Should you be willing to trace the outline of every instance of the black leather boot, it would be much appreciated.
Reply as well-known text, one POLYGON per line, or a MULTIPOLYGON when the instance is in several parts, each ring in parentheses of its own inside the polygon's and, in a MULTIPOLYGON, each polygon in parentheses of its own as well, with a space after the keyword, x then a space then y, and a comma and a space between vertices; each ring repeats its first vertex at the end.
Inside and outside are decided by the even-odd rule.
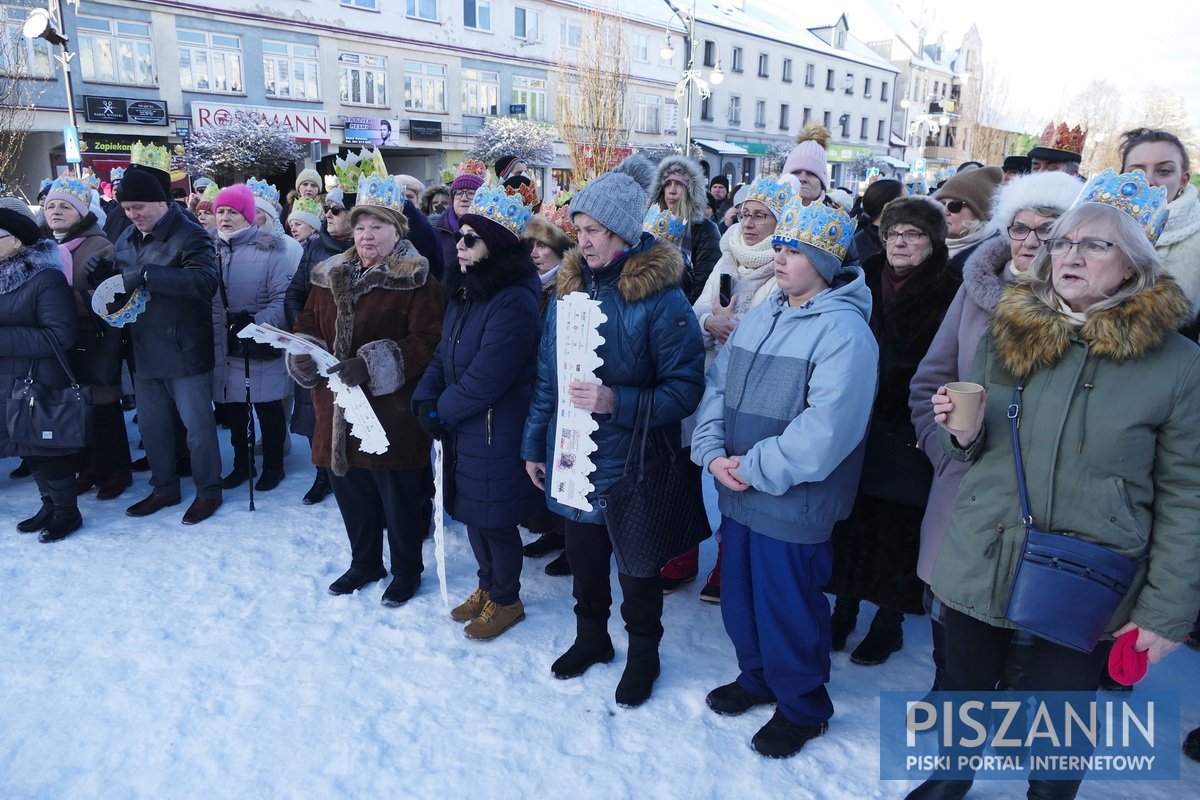
POLYGON ((831 650, 837 652, 845 648, 849 635, 855 630, 860 601, 855 598, 844 597, 838 596, 831 617, 831 629, 832 633, 831 650))
POLYGON ((77 494, 75 490, 75 476, 71 475, 67 477, 47 480, 53 509, 52 516, 46 528, 39 536, 39 542, 46 543, 58 541, 82 527, 83 521, 77 506, 77 494))
POLYGON ((594 664, 611 662, 615 656, 610 636, 607 631, 607 618, 598 620, 577 618, 577 635, 575 641, 568 650, 552 664, 552 673, 556 679, 571 679, 583 674, 594 664))
POLYGON ((660 673, 660 663, 658 649, 660 637, 630 634, 626 666, 615 692, 615 699, 619 705, 630 708, 638 707, 650 698, 654 682, 660 673))
POLYGON ((874 666, 886 662, 892 653, 901 649, 903 645, 902 625, 903 613, 895 610, 882 608, 877 611, 867 635, 851 654, 850 659, 853 663, 865 666, 874 666))

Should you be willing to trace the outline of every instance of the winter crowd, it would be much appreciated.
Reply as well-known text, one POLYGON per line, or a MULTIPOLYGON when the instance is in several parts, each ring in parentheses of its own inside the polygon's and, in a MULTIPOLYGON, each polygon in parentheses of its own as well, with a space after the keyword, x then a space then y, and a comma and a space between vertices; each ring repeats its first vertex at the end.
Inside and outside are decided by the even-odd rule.
MULTIPOLYGON (((898 180, 876 179, 856 199, 828 185, 824 130, 808 127, 780 171, 735 188, 685 156, 630 157, 610 171, 543 204, 521 158, 466 163, 447 187, 388 174, 376 150, 337 160, 335 189, 305 169, 285 210, 276 189, 258 180, 204 191, 190 209, 172 199, 169 175, 153 153, 117 177, 115 203, 101 210, 86 179, 66 174, 47 186, 39 218, 15 198, 0 199, 0 376, 29 402, 8 400, 0 456, 18 456, 38 487, 42 507, 16 527, 56 542, 82 527, 76 496, 95 487, 103 500, 122 494, 134 468, 124 426, 123 368, 131 379, 151 492, 126 510, 142 518, 182 503, 181 476, 191 475, 196 493, 182 523, 201 523, 220 508, 223 491, 251 481, 259 492, 279 486, 291 431, 309 437, 316 473, 305 504, 334 495, 350 542, 350 567, 328 589, 345 595, 393 574, 382 603, 399 607, 419 590, 433 506, 432 441, 444 448, 444 512, 464 525, 478 566, 478 588, 449 614, 472 639, 493 639, 523 619, 522 560, 563 551, 545 571, 572 577, 576 638, 550 667, 563 680, 616 657, 609 631, 612 557, 625 555, 607 512, 639 448, 691 458, 685 481, 715 481, 719 505, 718 556, 700 598, 718 604, 737 657, 736 679, 708 693, 708 707, 727 716, 771 703, 776 712, 751 740, 763 756, 790 757, 828 729, 830 652, 848 647, 864 599, 877 609, 849 658, 861 666, 880 665, 903 646, 903 616, 929 614, 935 691, 1092 691, 1121 689, 1191 636, 1200 610, 1200 205, 1185 147, 1169 131, 1138 129, 1124 135, 1121 170, 1078 176, 1082 134, 1049 128, 1036 149, 999 167, 965 163, 930 196, 910 196, 898 180), (559 300, 579 292, 603 311, 595 381, 559 379, 559 300), (587 511, 555 489, 564 406, 589 412, 595 425, 587 511), (29 434, 26 416, 81 387, 90 398, 91 423, 80 447, 29 434), (330 383, 362 388, 389 441, 383 454, 362 450, 330 383), (236 336, 251 322, 281 327, 333 354, 334 366, 236 336), (224 476, 216 437, 228 427, 235 462, 224 476), (1112 568, 1112 580, 1071 583, 1112 568), (540 536, 523 547, 520 527, 540 536)), ((698 545, 659 559, 650 576, 617 572, 628 648, 615 700, 631 708, 648 701, 658 674, 664 596, 699 576, 698 545)), ((933 774, 910 798, 962 798, 972 782, 933 774)), ((1083 776, 1029 782, 1029 798, 1074 798, 1083 776)), ((652 543, 660 533, 648 514, 636 535, 652 543)), ((1184 747, 1200 758, 1200 731, 1184 747)))

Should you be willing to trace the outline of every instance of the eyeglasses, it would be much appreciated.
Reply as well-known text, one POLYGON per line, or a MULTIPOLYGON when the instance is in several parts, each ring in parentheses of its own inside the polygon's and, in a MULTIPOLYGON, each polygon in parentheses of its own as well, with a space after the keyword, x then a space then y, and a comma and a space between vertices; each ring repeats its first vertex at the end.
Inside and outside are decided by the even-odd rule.
POLYGON ((738 215, 738 219, 741 221, 751 221, 756 224, 765 224, 774 218, 772 214, 761 212, 747 213, 743 212, 738 215))
POLYGON ((949 213, 956 214, 961 212, 967 204, 963 201, 959 200, 949 200, 943 201, 943 205, 949 213))
POLYGON ((481 237, 473 233, 464 233, 461 231, 457 231, 453 234, 456 242, 462 242, 467 249, 473 248, 482 241, 481 237))
POLYGON ((1025 241, 1032 232, 1037 240, 1044 243, 1050 239, 1050 233, 1054 223, 1048 223, 1040 227, 1035 229, 1021 223, 1014 223, 1007 228, 1008 235, 1012 240, 1019 241, 1025 241))
POLYGON ((1079 241, 1075 241, 1065 238, 1056 238, 1048 240, 1047 247, 1050 255, 1059 257, 1067 255, 1073 247, 1078 247, 1078 252, 1085 258, 1099 258, 1105 255, 1115 246, 1114 242, 1090 238, 1086 238, 1079 241))
POLYGON ((929 235, 922 231, 912 229, 903 231, 891 230, 886 233, 886 241, 892 242, 901 239, 908 244, 916 244, 922 237, 926 237, 929 235))

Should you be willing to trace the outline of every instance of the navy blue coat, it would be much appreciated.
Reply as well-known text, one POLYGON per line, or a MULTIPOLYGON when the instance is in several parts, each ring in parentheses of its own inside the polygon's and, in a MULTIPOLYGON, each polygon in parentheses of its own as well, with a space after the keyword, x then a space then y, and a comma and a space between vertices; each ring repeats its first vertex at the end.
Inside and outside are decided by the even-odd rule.
POLYGON ((597 448, 591 457, 596 466, 589 478, 596 491, 588 496, 593 510, 587 513, 559 503, 551 497, 557 399, 556 336, 557 303, 550 306, 539 351, 537 380, 524 434, 521 454, 526 461, 546 463, 547 504, 552 511, 577 522, 603 524, 596 496, 606 491, 623 473, 641 394, 650 393, 653 397, 651 428, 665 428, 672 441, 679 442, 679 422, 696 410, 704 391, 704 346, 697 320, 680 286, 684 268, 680 250, 645 233, 636 245, 602 270, 591 270, 576 249, 567 255, 555 276, 558 298, 579 290, 599 300, 606 319, 598 329, 604 340, 597 351, 603 362, 596 375, 614 394, 612 414, 596 416, 600 428, 592 435, 597 448))
POLYGON ((436 400, 438 415, 447 422, 444 444, 446 508, 454 519, 472 526, 495 528, 517 525, 544 508, 540 491, 530 481, 520 454, 522 434, 536 372, 540 319, 538 302, 541 286, 526 247, 515 252, 491 257, 468 268, 466 275, 455 265, 445 273, 449 300, 439 345, 412 398, 414 410, 422 401, 436 400))

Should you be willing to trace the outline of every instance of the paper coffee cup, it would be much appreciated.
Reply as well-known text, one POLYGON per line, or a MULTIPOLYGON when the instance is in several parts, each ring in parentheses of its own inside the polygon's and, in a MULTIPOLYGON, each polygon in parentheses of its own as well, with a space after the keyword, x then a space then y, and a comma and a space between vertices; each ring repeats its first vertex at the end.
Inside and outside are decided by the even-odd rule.
POLYGON ((969 382, 953 382, 945 385, 948 395, 954 406, 946 421, 946 427, 955 430, 968 430, 973 429, 982 396, 983 388, 980 384, 969 382))

